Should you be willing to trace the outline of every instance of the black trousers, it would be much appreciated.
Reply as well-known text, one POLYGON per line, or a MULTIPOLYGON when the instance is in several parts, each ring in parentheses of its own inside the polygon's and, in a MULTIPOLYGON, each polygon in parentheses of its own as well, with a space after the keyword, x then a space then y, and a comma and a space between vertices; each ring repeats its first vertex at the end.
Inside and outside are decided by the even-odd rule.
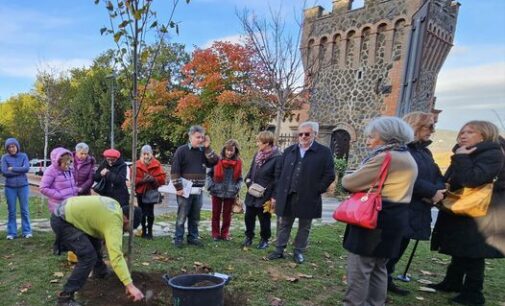
POLYGON ((60 217, 52 215, 50 220, 51 226, 59 241, 63 249, 67 251, 71 251, 75 253, 78 259, 78 261, 63 288, 63 292, 72 293, 77 291, 83 287, 91 271, 93 270, 95 275, 99 275, 103 274, 107 271, 107 267, 102 258, 102 240, 89 236, 60 217))
POLYGON ((138 195, 137 196, 137 202, 142 211, 141 223, 143 231, 143 235, 151 235, 152 237, 152 230, 155 217, 154 216, 154 203, 143 203, 142 200, 142 195, 140 194, 138 195))
POLYGON ((409 244, 410 240, 409 238, 403 238, 400 245, 400 250, 399 254, 395 257, 388 260, 386 264, 386 268, 388 273, 388 282, 389 284, 392 280, 392 274, 394 273, 396 265, 403 255, 409 244))
POLYGON ((485 259, 483 258, 473 258, 452 256, 451 261, 448 267, 444 281, 453 286, 462 288, 462 293, 470 294, 478 296, 482 296, 483 285, 484 281, 485 259))
POLYGON ((271 213, 263 213, 263 207, 256 207, 246 206, 246 210, 244 218, 245 220, 246 229, 245 233, 246 237, 250 238, 254 238, 254 236, 256 217, 258 217, 260 224, 260 235, 263 240, 268 240, 271 236, 271 213))

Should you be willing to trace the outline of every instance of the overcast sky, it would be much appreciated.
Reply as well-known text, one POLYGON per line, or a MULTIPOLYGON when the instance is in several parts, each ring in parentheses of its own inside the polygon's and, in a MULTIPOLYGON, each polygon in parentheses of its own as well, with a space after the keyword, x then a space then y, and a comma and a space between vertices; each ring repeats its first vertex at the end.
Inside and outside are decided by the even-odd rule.
MULTIPOLYGON (((0 101, 22 92, 28 92, 32 87, 37 69, 49 66, 62 70, 89 65, 92 59, 113 46, 111 37, 99 35, 99 29, 109 21, 104 6, 95 6, 93 0, 0 0, 0 101)), ((436 93, 437 97, 437 108, 443 110, 439 119, 438 128, 458 130, 467 120, 478 119, 489 120, 498 124, 497 113, 505 122, 505 0, 460 0, 461 5, 454 46, 439 76, 436 93)), ((237 41, 241 31, 235 13, 236 9, 250 8, 260 15, 268 14, 269 8, 277 9, 281 8, 288 19, 300 18, 304 0, 192 0, 188 6, 182 1, 176 12, 176 20, 180 22, 180 35, 172 37, 172 41, 185 44, 189 52, 196 46, 202 47, 209 46, 212 41, 223 39, 237 41)), ((161 21, 170 8, 171 1, 159 1, 158 10, 161 21)), ((331 11, 331 0, 319 0, 318 4, 331 11)), ((295 27, 297 22, 291 21, 290 26, 295 27)), ((363 0, 354 3, 359 6, 363 0)))

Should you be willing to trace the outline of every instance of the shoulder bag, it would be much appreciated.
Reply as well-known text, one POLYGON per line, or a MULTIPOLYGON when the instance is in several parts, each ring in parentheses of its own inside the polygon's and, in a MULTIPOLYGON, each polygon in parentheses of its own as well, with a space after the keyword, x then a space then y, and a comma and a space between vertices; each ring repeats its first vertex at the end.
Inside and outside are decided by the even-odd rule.
POLYGON ((452 192, 447 191, 445 198, 442 203, 443 207, 457 215, 461 215, 471 217, 481 217, 486 216, 491 201, 493 188, 493 183, 489 183, 473 188, 465 187, 452 192))
POLYGON ((105 177, 102 177, 99 181, 94 184, 92 188, 94 192, 101 195, 104 193, 106 186, 106 181, 105 177))
POLYGON ((375 229, 377 226, 378 213, 382 208, 381 192, 385 179, 387 175, 391 160, 391 153, 386 151, 386 156, 379 172, 376 178, 367 192, 358 192, 354 193, 347 199, 342 202, 335 210, 333 214, 333 218, 338 221, 357 226, 369 229, 375 229), (379 182, 377 190, 373 191, 374 185, 379 182))
POLYGON ((154 189, 149 189, 151 190, 147 190, 142 196, 142 203, 145 204, 157 204, 161 203, 162 198, 161 194, 158 190, 154 189))

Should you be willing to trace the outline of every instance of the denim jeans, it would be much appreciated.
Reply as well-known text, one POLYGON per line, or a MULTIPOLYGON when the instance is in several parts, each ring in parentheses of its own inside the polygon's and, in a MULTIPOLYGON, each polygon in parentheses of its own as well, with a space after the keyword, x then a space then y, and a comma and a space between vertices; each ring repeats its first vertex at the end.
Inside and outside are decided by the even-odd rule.
POLYGON ((22 227, 22 235, 32 234, 32 228, 31 230, 29 207, 28 201, 29 191, 29 186, 25 186, 21 187, 5 187, 5 194, 7 202, 8 210, 8 218, 7 235, 12 235, 10 236, 17 237, 16 209, 17 205, 16 204, 18 198, 19 200, 21 213, 22 227))
POLYGON ((184 236, 186 218, 188 221, 188 232, 187 241, 193 241, 199 239, 198 225, 200 218, 200 213, 202 205, 202 194, 197 195, 191 195, 187 198, 177 196, 178 209, 177 214, 176 226, 175 233, 174 241, 182 241, 184 236))

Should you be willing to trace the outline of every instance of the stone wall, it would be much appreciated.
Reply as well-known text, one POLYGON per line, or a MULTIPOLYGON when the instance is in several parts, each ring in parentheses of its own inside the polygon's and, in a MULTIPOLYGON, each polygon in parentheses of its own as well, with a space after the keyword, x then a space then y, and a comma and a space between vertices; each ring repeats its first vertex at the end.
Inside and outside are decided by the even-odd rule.
MULTIPOLYGON (((343 129, 352 135, 349 158, 351 166, 356 165, 365 155, 365 138, 362 131, 369 121, 380 115, 396 115, 399 111, 399 103, 404 83, 404 77, 410 44, 413 17, 425 2, 424 0, 366 0, 364 7, 350 11, 351 0, 333 0, 333 12, 325 12, 322 7, 311 8, 305 11, 303 34, 301 46, 304 68, 306 72, 306 84, 310 84, 310 119, 320 122, 321 128, 321 141, 330 144, 331 134, 338 129, 343 129)), ((424 43, 420 47, 423 59, 417 72, 418 77, 413 88, 410 109, 415 110, 429 111, 433 109, 434 93, 438 73, 452 44, 455 27, 455 16, 457 12, 448 0, 428 0, 430 4, 430 22, 424 35, 424 43)))

